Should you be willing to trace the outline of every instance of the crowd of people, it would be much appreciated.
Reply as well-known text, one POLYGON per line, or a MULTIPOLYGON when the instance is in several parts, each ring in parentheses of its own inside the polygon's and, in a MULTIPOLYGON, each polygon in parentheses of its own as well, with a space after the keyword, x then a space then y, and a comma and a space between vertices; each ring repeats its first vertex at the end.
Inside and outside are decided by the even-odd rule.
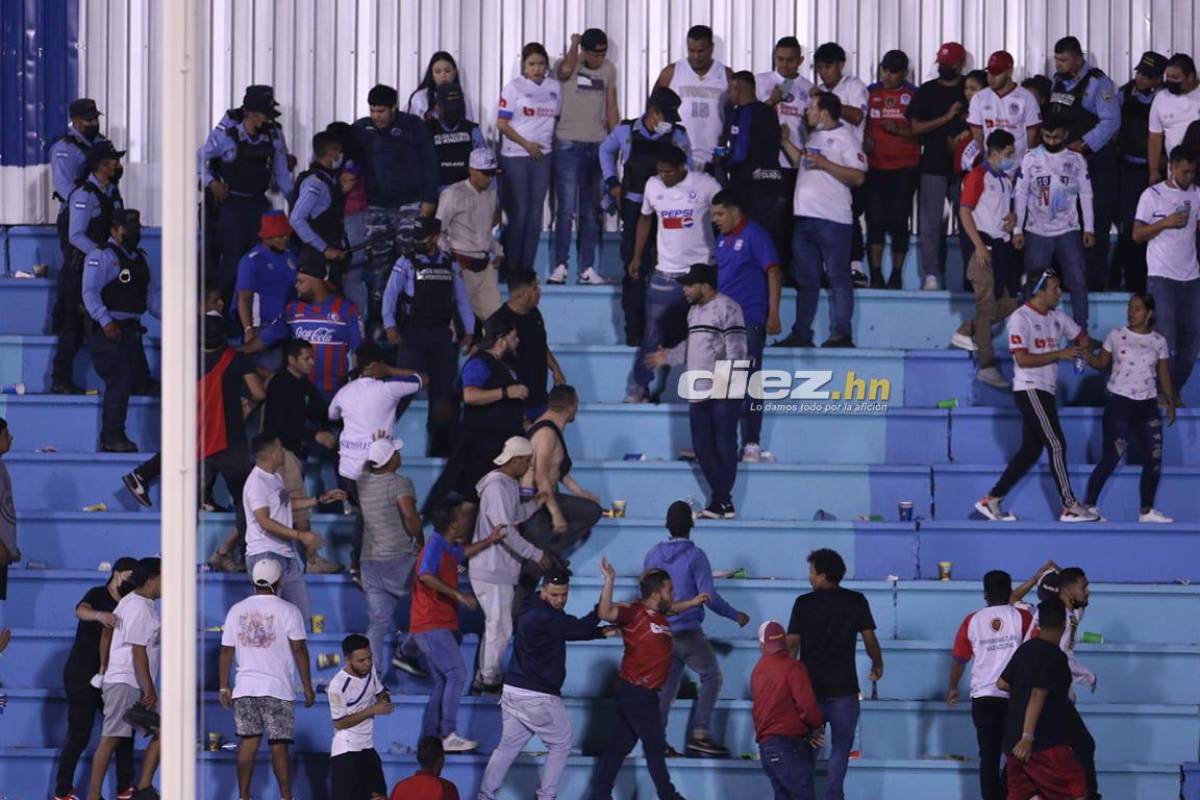
MULTIPOLYGON (((621 120, 605 32, 589 28, 556 61, 535 41, 522 48, 520 74, 501 91, 495 144, 472 119, 452 54, 437 52, 402 112, 398 90, 379 83, 367 94, 368 116, 317 132, 308 169, 296 174, 272 87, 254 85, 214 128, 199 154, 206 236, 198 440, 206 510, 222 510, 213 484, 221 476, 238 522, 210 559, 215 569, 249 572, 256 593, 230 610, 221 640, 221 702, 235 711, 240 796, 246 800, 260 738, 267 737, 282 798, 287 798, 293 666, 314 702, 305 638, 311 610, 304 575, 344 569, 309 518, 319 508, 353 514, 352 576, 367 596, 369 628, 344 640, 345 667, 330 684, 334 797, 386 797, 371 721, 393 710, 384 682, 389 665, 432 682, 418 749, 426 785, 439 788, 443 754, 476 749, 456 728, 462 690, 500 697, 505 730, 485 773, 480 798, 494 798, 517 752, 536 733, 549 749, 539 797, 553 798, 573 740, 562 700, 566 642, 621 634, 627 645, 615 698, 619 723, 595 769, 593 797, 607 799, 623 759, 640 740, 660 799, 674 800, 664 723, 686 667, 699 674, 700 691, 683 748, 690 756, 727 756, 708 726, 723 676, 701 626, 704 606, 745 626, 751 620, 718 596, 705 555, 688 538, 694 516, 731 520, 738 463, 773 460, 762 439, 762 403, 715 398, 701 379, 687 398, 693 447, 709 492, 703 511, 678 502, 667 511, 671 539, 648 553, 636 603, 615 603, 611 567, 593 615, 567 616, 568 556, 601 518, 600 498, 577 482, 564 434, 581 403, 548 342, 537 266, 544 200, 553 185, 554 225, 546 283, 566 283, 574 224, 579 284, 604 285, 597 261, 602 214, 620 218, 625 343, 635 348, 625 402, 657 401, 667 366, 712 374, 720 362, 745 360, 759 370, 768 347, 812 347, 820 288, 831 290, 828 348, 854 347, 855 288, 900 289, 916 196, 923 290, 945 288, 946 209, 961 229, 967 287, 977 307, 950 342, 978 353, 978 381, 1012 391, 1025 425, 1020 452, 975 509, 988 520, 1013 519, 1000 502, 1047 448, 1067 523, 1100 520, 1099 493, 1134 436, 1145 451, 1139 521, 1170 522, 1153 504, 1161 465, 1162 411, 1171 423, 1200 347, 1199 189, 1193 184, 1200 143, 1200 86, 1191 57, 1146 52, 1122 88, 1088 61, 1074 36, 1055 43, 1055 76, 1015 83, 1013 56, 999 50, 969 74, 963 45, 947 41, 937 52, 938 77, 914 86, 907 54, 889 50, 870 85, 845 71, 846 51, 834 42, 814 50, 815 83, 800 74, 805 55, 794 36, 775 43, 773 70, 756 75, 715 61, 712 29, 689 29, 686 57, 662 70, 637 117, 621 120), (1072 492, 1054 397, 1060 360, 1112 371, 1104 417, 1105 451, 1080 502, 1072 492), (395 422, 419 391, 428 395, 427 454, 447 461, 427 498, 404 475, 395 422), (1088 334, 1088 291, 1130 289, 1128 324, 1095 341, 1088 334), (478 665, 470 677, 459 646, 459 610, 484 613, 478 665), (992 327, 1004 321, 1015 366, 1012 383, 997 368, 992 327), (402 601, 411 600, 410 622, 393 656, 384 645, 402 601), (796 287, 795 325, 781 330, 781 288, 796 287), (312 493, 321 462, 336 465, 337 484, 312 493), (288 211, 272 210, 272 190, 286 197, 288 211), (1056 309, 1065 289, 1071 293, 1072 314, 1056 309)), ((71 103, 71 129, 51 150, 64 262, 57 280, 53 392, 76 393, 71 364, 85 342, 104 382, 101 451, 136 452, 124 426, 130 395, 156 393, 144 356, 142 316, 160 309, 136 211, 122 205, 120 152, 100 134, 94 101, 71 103)), ((859 710, 853 645, 861 634, 878 682, 884 663, 866 598, 838 587, 846 568, 831 550, 810 555, 813 592, 798 600, 788 627, 766 620, 758 633, 764 656, 751 678, 759 746, 778 797, 812 797, 813 758, 829 722, 830 786, 841 787, 859 710)), ((1080 610, 1072 572, 1061 572, 1067 587, 1039 605, 1039 632, 1017 650, 1030 626, 1019 612, 993 610, 977 617, 1012 627, 1005 665, 989 643, 986 681, 976 663, 984 798, 997 797, 998 754, 1007 752, 1009 792, 1070 786, 1064 797, 1096 797, 1094 770, 1048 643, 1066 642, 1062 604, 1080 610), (1089 785, 1075 792, 1079 761, 1089 785)), ((66 799, 83 728, 102 705, 107 719, 88 799, 93 800, 114 751, 122 786, 134 785, 125 710, 155 705, 148 605, 162 588, 141 561, 130 584, 140 604, 110 638, 134 654, 102 680, 102 700, 80 688, 57 794, 66 799)), ((162 467, 156 454, 122 479, 144 507, 162 467)), ((80 607, 80 623, 113 627, 95 597, 80 607)), ((978 626, 967 620, 954 651, 969 659, 978 626)), ((148 750, 139 788, 149 787, 155 753, 148 750)), ((988 603, 1005 594, 990 575, 988 603)))

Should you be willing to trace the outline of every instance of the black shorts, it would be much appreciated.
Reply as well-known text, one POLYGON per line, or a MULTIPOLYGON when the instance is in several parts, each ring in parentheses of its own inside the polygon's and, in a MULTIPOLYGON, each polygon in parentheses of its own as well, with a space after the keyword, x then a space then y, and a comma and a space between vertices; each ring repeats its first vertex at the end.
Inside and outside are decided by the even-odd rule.
POLYGON ((374 748, 337 755, 331 759, 331 796, 340 800, 370 800, 374 794, 384 797, 388 796, 387 788, 380 757, 374 748))

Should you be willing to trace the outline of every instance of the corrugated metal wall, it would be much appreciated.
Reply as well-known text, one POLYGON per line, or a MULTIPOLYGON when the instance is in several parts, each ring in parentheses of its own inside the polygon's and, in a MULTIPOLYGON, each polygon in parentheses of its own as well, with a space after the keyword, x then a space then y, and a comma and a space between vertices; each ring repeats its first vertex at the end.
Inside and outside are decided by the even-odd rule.
MULTIPOLYGON (((637 109, 661 66, 684 56, 686 28, 697 23, 711 24, 717 36, 717 57, 735 68, 768 69, 773 42, 782 35, 796 34, 809 54, 821 41, 840 41, 850 56, 848 68, 868 80, 881 53, 896 46, 906 51, 919 72, 914 79, 931 78, 933 57, 941 40, 962 40, 976 65, 992 50, 1004 47, 1015 54, 1021 76, 1051 69, 1053 41, 1069 32, 1079 36, 1093 61, 1123 83, 1141 52, 1151 47, 1165 53, 1200 51, 1196 0, 544 0, 209 0, 201 68, 210 91, 197 101, 207 107, 201 117, 215 122, 222 110, 239 102, 245 84, 272 83, 283 106, 283 120, 291 147, 304 161, 311 135, 333 119, 351 119, 366 112, 365 93, 376 81, 394 84, 404 98, 418 83, 429 55, 442 48, 457 56, 464 86, 478 116, 491 130, 499 90, 515 73, 520 48, 525 41, 540 40, 553 55, 562 52, 570 34, 595 25, 609 33, 611 56, 618 64, 623 114, 637 109)), ((80 87, 100 102, 111 138, 130 149, 126 194, 156 220, 156 139, 161 123, 155 120, 158 4, 167 0, 90 0, 80 4, 80 87)), ((0 197, 0 222, 46 221, 48 210, 24 203, 14 210, 0 197)))

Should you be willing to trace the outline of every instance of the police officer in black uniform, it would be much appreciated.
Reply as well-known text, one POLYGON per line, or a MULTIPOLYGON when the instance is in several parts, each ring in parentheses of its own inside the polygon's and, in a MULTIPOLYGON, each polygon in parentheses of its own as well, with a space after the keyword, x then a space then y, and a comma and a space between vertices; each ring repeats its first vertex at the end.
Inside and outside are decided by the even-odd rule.
POLYGON ((90 149, 87 156, 87 177, 79 181, 68 200, 68 253, 58 276, 55 301, 52 313, 52 327, 58 337, 52 368, 51 392, 57 394, 80 394, 84 391, 74 384, 72 375, 75 356, 83 345, 85 335, 82 296, 83 261, 88 253, 104 246, 109 238, 115 212, 124 206, 116 181, 120 171, 120 159, 123 155, 106 138, 90 149))
MULTIPOLYGON (((605 179, 606 203, 617 202, 621 223, 621 239, 620 252, 623 265, 631 262, 635 246, 637 226, 641 216, 642 193, 649 178, 656 174, 656 166, 660 155, 675 147, 688 151, 689 141, 685 128, 679 124, 680 97, 668 87, 656 87, 648 98, 645 112, 642 117, 623 121, 609 133, 600 148, 601 167, 605 179), (623 162, 622 174, 618 179, 617 168, 618 155, 623 162)), ((626 343, 633 346, 641 344, 645 325, 645 289, 647 276, 652 274, 656 257, 654 228, 644 252, 638 279, 631 278, 625 270, 622 282, 622 304, 625 320, 626 343)))
POLYGON ((1133 242, 1132 233, 1138 200, 1148 185, 1147 151, 1149 134, 1148 125, 1150 108, 1154 98, 1161 89, 1167 61, 1165 56, 1153 51, 1146 51, 1136 65, 1134 77, 1117 91, 1122 115, 1117 143, 1121 158, 1119 180, 1119 235, 1116 255, 1109 277, 1109 290, 1119 290, 1123 277, 1125 290, 1129 292, 1145 291, 1147 280, 1146 244, 1133 242))
MULTIPOLYGON (((452 454, 458 407, 453 391, 458 358, 454 331, 463 331, 462 350, 469 350, 475 319, 459 266, 449 253, 439 248, 440 222, 437 218, 420 218, 414 232, 415 248, 398 259, 388 280, 383 301, 383 314, 388 342, 399 347, 398 367, 428 375, 427 456, 445 458, 452 454)), ((412 396, 404 399, 398 413, 403 413, 412 396)))
POLYGON ((106 138, 99 131, 99 119, 101 115, 94 100, 82 97, 70 103, 68 110, 71 124, 66 134, 56 140, 49 149, 53 196, 60 204, 57 220, 57 226, 64 263, 68 254, 68 222, 69 212, 68 199, 78 182, 87 177, 87 152, 106 138))
POLYGON ((149 381, 149 371, 143 344, 142 315, 148 311, 157 318, 161 318, 160 292, 151 290, 151 274, 145 252, 139 248, 142 230, 139 211, 132 209, 114 211, 110 235, 104 246, 89 253, 84 263, 83 300, 90 320, 88 344, 96 370, 104 381, 100 449, 105 452, 136 452, 137 446, 126 435, 125 424, 130 394, 149 381))
POLYGON ((327 130, 316 134, 312 139, 313 159, 310 167, 298 176, 289 219, 290 224, 300 242, 323 254, 326 260, 337 263, 345 259, 348 245, 345 227, 345 196, 348 189, 353 187, 353 178, 344 176, 341 171, 344 161, 343 146, 337 135, 327 130))
POLYGON ((1093 189, 1093 208, 1095 224, 1095 245, 1086 251, 1088 288, 1092 291, 1103 291, 1109 275, 1108 258, 1112 227, 1118 216, 1119 155, 1116 144, 1120 120, 1120 109, 1113 83, 1100 69, 1090 66, 1085 59, 1079 39, 1069 35, 1055 43, 1055 62, 1056 68, 1048 111, 1063 118, 1068 126, 1068 148, 1086 156, 1089 176, 1093 189))
POLYGON ((466 106, 462 91, 457 83, 448 83, 438 87, 436 93, 436 114, 426 122, 432 133, 439 164, 439 190, 467 178, 470 154, 473 149, 487 147, 478 124, 466 118, 466 106))

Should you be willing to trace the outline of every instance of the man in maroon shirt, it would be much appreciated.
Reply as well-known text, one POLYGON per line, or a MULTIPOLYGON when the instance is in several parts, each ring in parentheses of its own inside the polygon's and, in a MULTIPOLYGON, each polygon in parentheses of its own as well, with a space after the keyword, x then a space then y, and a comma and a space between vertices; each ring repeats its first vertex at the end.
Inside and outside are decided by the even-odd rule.
POLYGON ((616 570, 602 557, 601 566, 604 582, 598 609, 598 618, 617 624, 621 629, 625 646, 615 698, 617 710, 617 725, 610 735, 607 749, 597 764, 592 783, 592 800, 610 800, 616 777, 625 758, 640 739, 647 763, 659 800, 684 800, 671 783, 665 762, 666 738, 659 710, 660 698, 659 690, 667 679, 673 652, 671 632, 666 613, 677 614, 708 602, 711 598, 704 592, 687 601, 673 602, 673 587, 668 573, 658 569, 647 570, 640 578, 640 601, 629 604, 614 604, 612 598, 616 570))
POLYGON ((445 761, 442 740, 435 736, 426 736, 420 740, 417 750, 417 759, 420 769, 413 775, 397 784, 392 791, 391 800, 459 800, 460 796, 454 784, 441 776, 445 761))
POLYGON ((816 750, 822 747, 824 718, 817 703, 807 670, 803 663, 792 658, 788 652, 785 630, 779 622, 771 620, 760 625, 759 639, 762 656, 751 674, 752 711, 761 764, 773 786, 776 800, 813 800, 815 796, 815 766, 816 750))

